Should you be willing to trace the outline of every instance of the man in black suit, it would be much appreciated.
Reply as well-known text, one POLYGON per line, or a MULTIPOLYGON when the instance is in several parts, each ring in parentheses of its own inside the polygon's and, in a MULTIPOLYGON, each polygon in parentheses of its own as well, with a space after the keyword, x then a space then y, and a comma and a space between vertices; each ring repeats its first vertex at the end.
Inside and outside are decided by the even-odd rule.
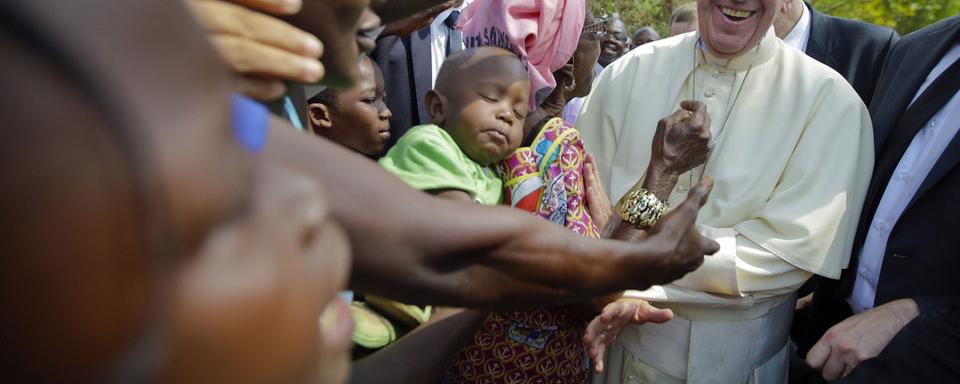
MULTIPOLYGON (((820 377, 830 380, 844 377, 847 382, 960 382, 960 275, 960 202, 960 134, 960 16, 954 16, 905 37, 890 52, 877 85, 870 111, 873 118, 877 159, 871 183, 863 209, 850 263, 839 281, 819 281, 807 319, 807 340, 817 340, 806 355, 806 363, 820 371, 801 377, 803 362, 793 361, 791 375, 794 382, 820 377)), ((807 345, 799 340, 801 352, 807 345)))
MULTIPOLYGON (((421 27, 413 31, 399 31, 380 38, 371 57, 380 67, 384 77, 386 93, 386 103, 393 114, 390 120, 390 129, 391 135, 384 149, 383 153, 390 149, 403 134, 413 126, 430 123, 425 107, 425 95, 433 86, 436 72, 448 53, 462 49, 462 39, 454 29, 461 9, 469 3, 461 0, 451 0, 396 24, 411 24, 421 27)), ((388 31, 393 25, 387 25, 388 31)))
POLYGON ((370 57, 381 67, 387 92, 386 103, 392 113, 390 120, 391 136, 385 147, 384 152, 391 147, 411 127, 429 122, 423 103, 427 91, 432 89, 430 39, 429 28, 423 28, 407 36, 387 36, 378 40, 377 47, 370 57))
POLYGON ((801 0, 785 0, 774 25, 776 34, 788 44, 803 51, 809 56, 829 66, 845 77, 858 93, 866 105, 870 104, 883 61, 888 53, 899 37, 892 29, 862 22, 835 17, 823 14, 801 0))

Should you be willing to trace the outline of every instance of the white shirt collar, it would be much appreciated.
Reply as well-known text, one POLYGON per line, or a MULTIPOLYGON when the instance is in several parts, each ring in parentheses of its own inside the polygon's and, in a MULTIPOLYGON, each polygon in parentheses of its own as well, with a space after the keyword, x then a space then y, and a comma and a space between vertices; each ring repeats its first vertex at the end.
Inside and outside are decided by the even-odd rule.
POLYGON ((802 8, 802 13, 800 18, 790 33, 782 40, 788 45, 805 52, 810 34, 811 20, 810 13, 805 4, 802 8))
POLYGON ((445 10, 436 16, 434 20, 431 24, 431 29, 443 29, 445 32, 446 30, 444 23, 445 21, 453 11, 461 12, 474 0, 464 0, 459 6, 455 7, 445 10))
POLYGON ((431 67, 431 89, 435 82, 440 69, 446 57, 447 43, 449 36, 450 29, 443 23, 454 10, 461 11, 467 7, 474 0, 464 0, 460 6, 446 10, 437 15, 429 27, 430 35, 431 55, 430 59, 431 67))

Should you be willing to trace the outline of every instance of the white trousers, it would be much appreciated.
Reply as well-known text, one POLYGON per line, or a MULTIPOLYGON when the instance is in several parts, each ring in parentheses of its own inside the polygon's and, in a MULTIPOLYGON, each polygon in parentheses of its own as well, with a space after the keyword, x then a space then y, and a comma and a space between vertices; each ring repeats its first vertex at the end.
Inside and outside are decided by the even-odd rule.
POLYGON ((605 355, 605 373, 594 375, 593 384, 649 383, 665 384, 684 383, 706 383, 729 384, 748 383, 779 384, 786 383, 789 360, 788 339, 796 295, 786 295, 772 301, 764 312, 746 311, 747 318, 737 319, 736 311, 714 309, 684 314, 697 320, 675 315, 674 319, 664 324, 647 324, 625 328, 605 355), (707 320, 710 311, 723 311, 722 320, 707 320))

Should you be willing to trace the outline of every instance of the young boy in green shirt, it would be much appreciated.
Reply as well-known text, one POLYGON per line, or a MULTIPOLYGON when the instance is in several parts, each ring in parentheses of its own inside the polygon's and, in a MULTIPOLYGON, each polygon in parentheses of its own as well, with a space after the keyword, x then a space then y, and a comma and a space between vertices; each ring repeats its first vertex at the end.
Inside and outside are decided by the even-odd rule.
POLYGON ((449 56, 440 70, 434 90, 429 91, 426 96, 427 111, 433 124, 412 127, 379 162, 384 168, 417 189, 446 198, 475 201, 488 206, 501 203, 503 192, 502 181, 489 167, 512 153, 519 145, 522 138, 524 120, 527 113, 530 82, 524 66, 514 54, 504 49, 492 47, 469 48, 449 56))

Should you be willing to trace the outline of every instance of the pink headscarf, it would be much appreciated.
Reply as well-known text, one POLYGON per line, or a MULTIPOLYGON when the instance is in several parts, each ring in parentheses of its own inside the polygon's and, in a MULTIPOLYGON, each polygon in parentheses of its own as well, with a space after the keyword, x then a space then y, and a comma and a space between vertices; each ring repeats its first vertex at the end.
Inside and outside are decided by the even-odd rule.
POLYGON ((534 110, 553 90, 557 85, 552 73, 561 68, 569 61, 577 47, 583 26, 585 10, 585 0, 475 0, 460 15, 458 27, 462 29, 464 45, 468 48, 482 46, 496 46, 515 52, 527 68, 531 83, 530 111, 534 110))

